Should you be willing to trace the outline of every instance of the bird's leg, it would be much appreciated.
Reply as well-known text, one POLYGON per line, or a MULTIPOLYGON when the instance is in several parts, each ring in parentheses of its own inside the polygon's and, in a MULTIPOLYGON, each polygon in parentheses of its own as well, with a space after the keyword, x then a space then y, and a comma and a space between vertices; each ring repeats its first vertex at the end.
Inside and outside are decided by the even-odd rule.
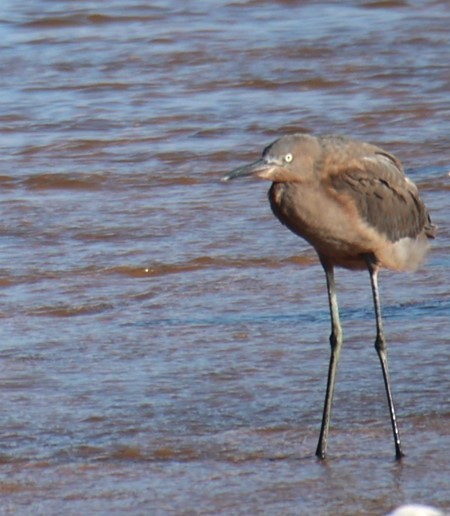
POLYGON ((387 345, 384 337, 381 312, 378 284, 378 266, 374 262, 373 257, 367 257, 367 265, 370 276, 374 302, 376 320, 377 332, 375 343, 375 347, 381 364, 390 413, 391 423, 394 436, 395 449, 396 453, 396 459, 401 459, 404 455, 401 449, 400 437, 396 419, 392 393, 390 385, 390 378, 387 357, 387 345))
POLYGON ((334 392, 336 372, 342 346, 342 331, 340 323, 334 276, 334 271, 333 266, 322 261, 326 276, 329 303, 331 319, 331 331, 330 340, 331 352, 328 375, 326 394, 323 412, 322 422, 319 440, 316 452, 316 456, 321 459, 325 459, 327 450, 329 426, 331 415, 331 410, 334 392))

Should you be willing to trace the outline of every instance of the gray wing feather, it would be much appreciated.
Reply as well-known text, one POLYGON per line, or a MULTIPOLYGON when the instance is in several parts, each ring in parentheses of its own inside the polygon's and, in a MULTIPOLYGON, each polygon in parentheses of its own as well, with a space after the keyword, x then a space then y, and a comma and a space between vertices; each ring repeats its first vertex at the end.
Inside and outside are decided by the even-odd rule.
POLYGON ((340 194, 344 194, 352 199, 361 217, 371 226, 388 237, 393 242, 405 237, 415 238, 423 231, 430 237, 434 237, 434 227, 431 223, 427 209, 420 198, 418 190, 414 183, 408 180, 404 174, 401 165, 395 157, 387 153, 380 151, 361 158, 348 169, 341 169, 331 176, 331 186, 340 194))

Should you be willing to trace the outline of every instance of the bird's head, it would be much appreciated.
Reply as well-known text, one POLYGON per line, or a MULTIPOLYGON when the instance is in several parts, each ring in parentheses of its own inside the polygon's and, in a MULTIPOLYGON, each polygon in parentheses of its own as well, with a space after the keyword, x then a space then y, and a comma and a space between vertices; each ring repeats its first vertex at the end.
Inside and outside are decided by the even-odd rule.
POLYGON ((259 178, 276 182, 289 182, 300 181, 306 177, 304 176, 312 171, 312 162, 316 157, 320 149, 316 138, 303 134, 293 134, 284 136, 274 142, 264 149, 262 156, 259 160, 236 169, 223 177, 221 181, 226 181, 240 177, 249 176, 254 176, 259 178))

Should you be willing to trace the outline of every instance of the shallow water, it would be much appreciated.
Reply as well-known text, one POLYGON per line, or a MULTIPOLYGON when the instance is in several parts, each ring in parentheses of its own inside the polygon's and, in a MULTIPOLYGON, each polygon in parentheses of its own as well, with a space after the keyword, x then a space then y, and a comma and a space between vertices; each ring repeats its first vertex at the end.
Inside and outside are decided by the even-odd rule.
POLYGON ((449 229, 450 57, 448 4, 442 1, 333 2, 267 1, 200 1, 121 2, 28 0, 18 4, 8 0, 0 6, 1 73, 0 124, 1 247, 0 262, 0 382, 2 405, 0 420, 1 512, 8 514, 230 514, 382 514, 404 502, 429 503, 450 511, 449 422, 449 229), (263 147, 282 133, 296 131, 344 133, 382 145, 402 159, 411 178, 417 183, 440 231, 426 266, 413 275, 382 272, 380 280, 395 397, 406 459, 396 464, 381 376, 373 347, 374 323, 368 277, 362 273, 337 272, 345 343, 338 379, 327 463, 314 460, 328 365, 329 319, 323 274, 312 250, 273 219, 266 197, 268 184, 246 181, 224 185, 218 178, 235 166, 257 158, 263 147))

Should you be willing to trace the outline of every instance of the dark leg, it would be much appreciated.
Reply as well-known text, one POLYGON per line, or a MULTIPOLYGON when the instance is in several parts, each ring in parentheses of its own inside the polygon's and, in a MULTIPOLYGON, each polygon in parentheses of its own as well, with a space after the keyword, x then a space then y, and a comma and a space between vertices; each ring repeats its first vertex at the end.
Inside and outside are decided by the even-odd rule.
POLYGON ((377 278, 378 274, 378 268, 369 257, 367 264, 370 276, 373 295, 376 319, 377 333, 375 344, 375 348, 377 352, 381 365, 388 402, 389 406, 391 422, 394 438, 396 455, 396 459, 401 459, 404 455, 401 449, 399 431, 397 425, 392 393, 390 385, 390 380, 387 357, 387 345, 384 337, 383 330, 379 295, 377 278))
POLYGON ((337 365, 338 364, 342 345, 342 330, 340 324, 338 307, 334 277, 333 265, 329 265, 322 261, 326 276, 331 319, 331 333, 330 338, 331 352, 328 375, 326 394, 323 412, 322 422, 319 440, 316 452, 316 456, 322 459, 326 457, 328 438, 329 426, 331 415, 331 410, 334 392, 335 381, 337 365))

